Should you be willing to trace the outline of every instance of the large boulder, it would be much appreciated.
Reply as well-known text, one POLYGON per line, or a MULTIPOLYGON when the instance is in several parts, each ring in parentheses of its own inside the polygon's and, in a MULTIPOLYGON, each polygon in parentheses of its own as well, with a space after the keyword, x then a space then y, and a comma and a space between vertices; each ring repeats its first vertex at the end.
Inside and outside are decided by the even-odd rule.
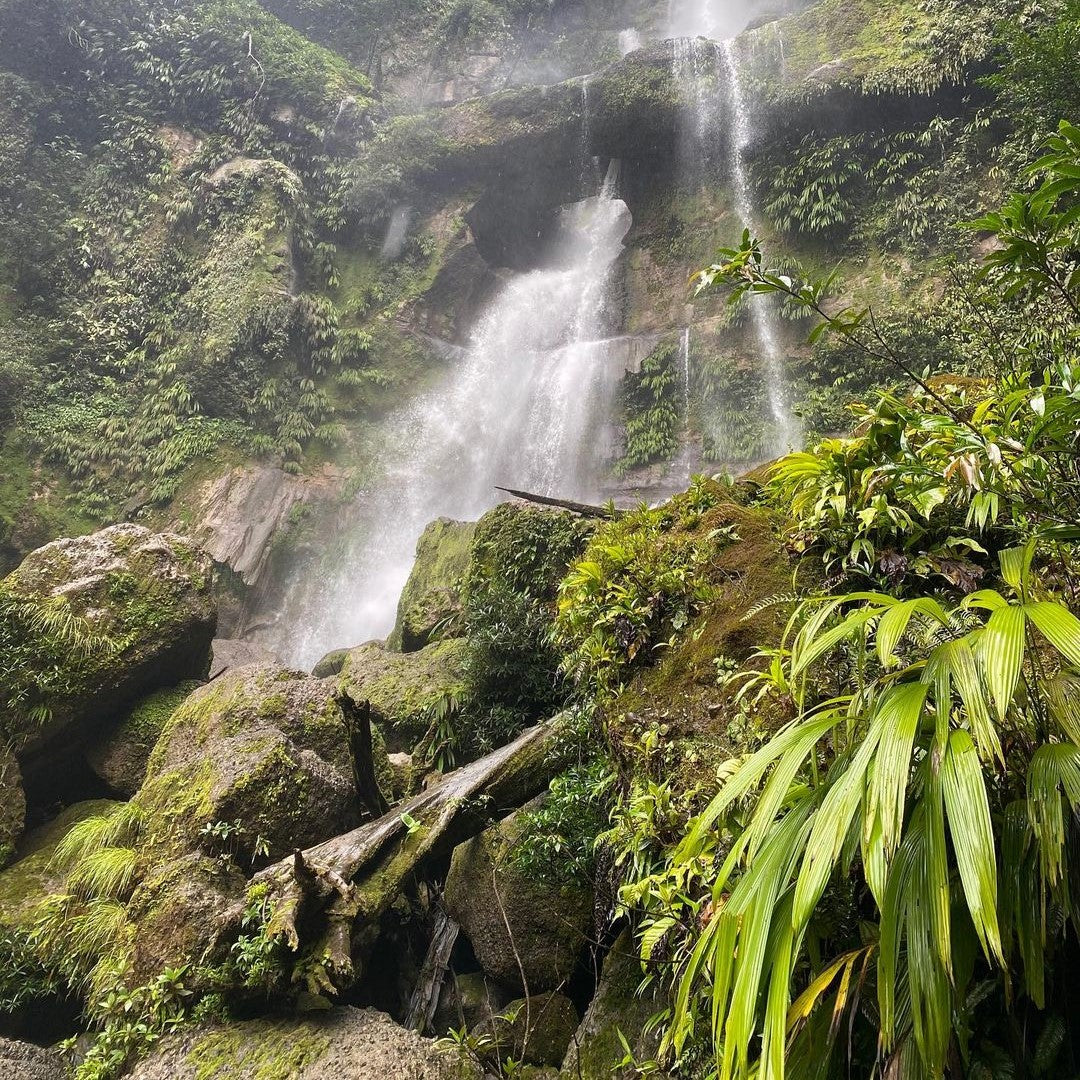
POLYGON ((349 651, 339 674, 339 685, 357 702, 370 701, 373 717, 380 725, 392 751, 411 751, 424 737, 432 723, 432 709, 441 701, 451 698, 460 702, 465 692, 464 667, 466 644, 461 638, 431 643, 419 651, 403 654, 390 651, 380 642, 370 642, 349 651))
POLYGON ((431 641, 441 627, 460 632, 460 628, 452 625, 455 620, 460 624, 463 607, 464 580, 469 563, 475 524, 440 518, 428 525, 417 544, 415 563, 399 600, 396 624, 387 644, 389 648, 409 653, 421 649, 431 641))
POLYGON ((530 994, 556 990, 572 976, 592 922, 593 899, 590 891, 579 887, 544 883, 516 866, 513 852, 522 839, 523 818, 515 813, 454 850, 445 888, 445 907, 465 933, 484 972, 499 983, 522 994, 526 984, 530 994))
POLYGON ((57 540, 31 553, 3 582, 4 593, 30 618, 38 611, 44 624, 15 676, 35 683, 37 715, 26 712, 14 740, 25 743, 19 756, 28 787, 46 770, 52 782, 63 762, 77 755, 85 740, 106 730, 112 721, 142 695, 158 687, 205 677, 216 620, 211 560, 187 539, 124 523, 81 538, 57 540), (97 643, 97 647, 75 648, 63 625, 68 614, 79 620, 79 639, 97 643))
POLYGON ((160 1040, 149 1056, 131 1071, 129 1080, 236 1080, 256 1078, 276 1080, 410 1080, 478 1080, 481 1072, 455 1055, 437 1051, 433 1042, 399 1026, 388 1016, 375 1010, 344 1007, 302 1018, 258 1019, 222 1025, 202 1025, 184 1028, 160 1040))
POLYGON ((108 731, 90 743, 87 749, 87 760, 95 773, 113 792, 126 798, 133 796, 143 782, 149 757, 162 731, 175 710, 201 683, 189 679, 175 686, 158 689, 140 699, 121 721, 108 731))
MULTIPOLYGON (((342 702, 332 683, 273 665, 255 665, 231 670, 190 695, 171 716, 151 756, 145 781, 135 798, 148 815, 146 831, 158 850, 182 855, 203 846, 220 846, 243 867, 260 858, 276 859, 297 848, 305 848, 357 824, 358 810, 342 702), (217 822, 240 825, 227 836, 208 838, 201 830, 217 822)), ((388 796, 391 788, 389 765, 380 739, 375 739, 376 771, 388 796)))
POLYGON ((663 1008, 665 1003, 654 985, 652 992, 637 994, 643 975, 632 933, 627 930, 620 935, 605 958, 598 987, 575 1037, 571 1042, 562 1065, 562 1075, 583 1080, 629 1080, 640 1075, 636 1068, 618 1066, 627 1057, 620 1035, 625 1038, 635 1058, 642 1062, 654 1059, 658 1048, 657 1031, 646 1027, 648 1020, 663 1008))

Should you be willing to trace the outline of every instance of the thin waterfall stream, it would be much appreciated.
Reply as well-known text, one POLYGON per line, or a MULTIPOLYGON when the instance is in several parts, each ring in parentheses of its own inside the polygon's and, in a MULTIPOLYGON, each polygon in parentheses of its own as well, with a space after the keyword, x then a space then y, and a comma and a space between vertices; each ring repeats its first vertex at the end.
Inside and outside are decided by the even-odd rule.
MULTIPOLYGON (((673 45, 673 73, 680 86, 687 107, 680 134, 681 166, 692 183, 704 175, 715 160, 723 163, 730 186, 734 209, 742 227, 754 230, 757 216, 745 158, 753 136, 751 111, 744 93, 735 39, 753 11, 751 4, 717 0, 673 0, 669 12, 669 31, 676 36, 673 45)), ((788 376, 775 307, 767 297, 749 296, 747 303, 762 370, 768 412, 767 429, 761 444, 765 453, 778 454, 797 446, 801 437, 800 425, 791 411, 787 391, 788 376)))
POLYGON ((607 360, 609 277, 631 223, 630 211, 616 195, 618 162, 612 161, 599 194, 561 209, 542 268, 507 276, 471 334, 468 346, 452 359, 444 378, 388 422, 385 476, 352 503, 344 548, 329 573, 311 573, 294 587, 280 616, 263 634, 263 641, 289 662, 308 668, 330 649, 388 635, 394 623, 397 600, 412 566, 417 541, 427 523, 440 516, 473 520, 499 500, 495 485, 523 488, 543 494, 595 498, 603 449, 596 434, 606 420, 621 371, 607 360))

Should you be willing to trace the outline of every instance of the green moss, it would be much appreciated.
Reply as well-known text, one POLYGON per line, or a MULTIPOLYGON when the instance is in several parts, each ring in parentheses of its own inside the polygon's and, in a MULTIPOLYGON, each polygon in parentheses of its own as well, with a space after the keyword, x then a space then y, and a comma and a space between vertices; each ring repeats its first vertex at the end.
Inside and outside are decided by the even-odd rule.
POLYGON ((107 800, 95 800, 75 804, 67 808, 47 825, 32 831, 24 837, 18 849, 19 860, 0 873, 0 926, 9 927, 25 926, 37 903, 62 887, 64 873, 49 866, 57 845, 72 826, 89 817, 100 815, 124 804, 107 800))
POLYGON ((450 622, 456 619, 460 624, 463 602, 464 580, 470 561, 475 525, 441 518, 427 526, 418 543, 413 568, 399 600, 396 625, 388 640, 388 648, 403 651, 413 651, 426 645, 441 628, 444 636, 450 622))
POLYGON ((198 1040, 188 1053, 186 1063, 194 1069, 194 1080, 294 1080, 306 1066, 315 1063, 330 1047, 329 1037, 314 1024, 275 1025, 272 1021, 254 1021, 245 1024, 242 1031, 226 1027, 214 1031, 198 1040))

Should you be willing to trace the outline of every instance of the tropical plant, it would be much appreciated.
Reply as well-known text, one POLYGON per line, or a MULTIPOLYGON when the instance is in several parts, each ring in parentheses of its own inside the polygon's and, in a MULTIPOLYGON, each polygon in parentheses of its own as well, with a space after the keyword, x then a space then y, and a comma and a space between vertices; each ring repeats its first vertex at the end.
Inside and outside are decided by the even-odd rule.
MULTIPOLYGON (((756 1052, 758 1076, 780 1078, 812 1008, 839 987, 838 1014, 852 1003, 850 981, 855 971, 873 971, 883 1067, 942 1077, 951 1053, 968 1054, 955 1014, 975 978, 975 954, 985 970, 1019 973, 1022 990, 1040 1008, 1046 1000, 1046 957, 1063 922, 1044 918, 1048 907, 1077 916, 1069 886, 1071 815, 1080 809, 1080 737, 1072 668, 1080 665, 1080 620, 1037 587, 1030 569, 1035 543, 1000 553, 1001 572, 1011 595, 981 589, 950 610, 928 596, 906 600, 871 592, 807 601, 793 616, 791 641, 774 692, 792 694, 800 708, 798 718, 736 768, 708 807, 693 823, 655 887, 677 875, 701 875, 703 859, 716 868, 698 908, 700 931, 680 966, 674 1011, 664 1047, 678 1055, 694 1035, 698 1008, 709 1016, 720 1078, 750 1076, 756 1052), (825 890, 853 875, 875 915, 864 937, 835 958, 825 955, 829 935, 820 931, 825 890), (842 647, 851 651, 849 690, 826 697, 806 692, 820 664, 831 664, 842 647), (793 1006, 792 987, 798 983, 806 992, 793 1006)), ((675 921, 667 911, 644 928, 643 952, 648 954, 675 921)))

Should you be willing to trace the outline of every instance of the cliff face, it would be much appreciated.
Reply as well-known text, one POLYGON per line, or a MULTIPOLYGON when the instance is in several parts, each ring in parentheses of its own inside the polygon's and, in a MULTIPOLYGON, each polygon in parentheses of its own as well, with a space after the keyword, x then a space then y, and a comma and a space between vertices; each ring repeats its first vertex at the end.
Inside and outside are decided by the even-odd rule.
MULTIPOLYGON (((6 565, 48 538, 132 515, 212 533, 204 512, 224 478, 270 467, 314 481, 253 552, 245 540, 240 575, 275 574, 340 514, 340 502, 375 480, 384 454, 380 421, 440 378, 506 276, 544 261, 560 205, 595 194, 610 160, 619 160, 618 192, 634 218, 612 280, 609 364, 626 373, 605 439, 610 493, 660 493, 706 462, 739 469, 765 457, 762 361, 751 318, 716 301, 691 305, 687 277, 740 235, 746 217, 732 189, 731 72, 714 46, 675 47, 663 37, 668 5, 631 1, 590 4, 443 6, 421 28, 403 4, 340 5, 290 0, 192 0, 155 6, 103 0, 28 5, 9 0, 0 9, 5 151, 0 163, 4 255, 0 268, 0 460, 0 555, 6 565)), ((942 246, 942 226, 983 196, 994 135, 975 121, 986 95, 973 84, 986 62, 995 4, 960 18, 949 3, 882 9, 853 0, 760 5, 734 53, 751 133, 743 150, 756 228, 772 249, 815 265, 840 261, 845 289, 901 310, 933 286, 926 257, 942 246)), ((791 405, 811 432, 836 424, 844 398, 878 377, 804 346, 805 328, 782 322, 776 328, 789 371, 791 405)))

